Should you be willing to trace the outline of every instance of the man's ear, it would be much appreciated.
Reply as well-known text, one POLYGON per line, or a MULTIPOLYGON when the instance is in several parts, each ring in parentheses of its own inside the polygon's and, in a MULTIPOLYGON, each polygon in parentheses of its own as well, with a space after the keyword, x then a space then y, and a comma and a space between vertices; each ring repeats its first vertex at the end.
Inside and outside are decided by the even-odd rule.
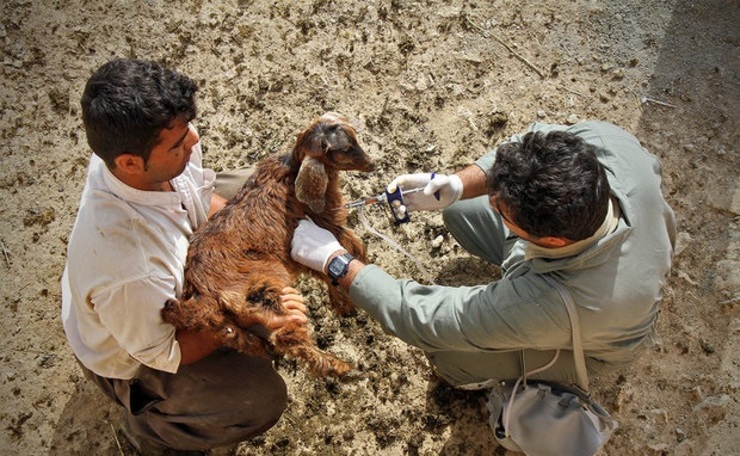
POLYGON ((563 237, 544 236, 546 237, 538 238, 538 243, 547 247, 554 248, 564 247, 565 246, 573 243, 573 241, 563 237))
POLYGON ((145 168, 145 163, 142 157, 135 155, 127 153, 123 153, 115 158, 114 161, 117 171, 128 174, 134 174, 142 172, 145 168))

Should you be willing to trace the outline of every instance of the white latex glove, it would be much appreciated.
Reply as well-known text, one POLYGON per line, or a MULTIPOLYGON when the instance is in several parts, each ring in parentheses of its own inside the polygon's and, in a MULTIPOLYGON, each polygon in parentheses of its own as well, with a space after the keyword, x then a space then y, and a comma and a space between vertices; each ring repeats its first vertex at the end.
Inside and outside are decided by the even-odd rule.
POLYGON ((323 273, 327 262, 332 255, 337 252, 346 250, 339 243, 332 233, 309 220, 301 220, 293 235, 291 243, 291 256, 293 260, 310 268, 323 273))
POLYGON ((403 196, 404 203, 408 211, 431 210, 443 209, 458 201, 461 197, 463 193, 463 185, 461 179, 456 175, 446 175, 430 173, 417 173, 415 174, 407 174, 396 177, 387 187, 387 191, 391 193, 395 192, 399 186, 404 191, 423 187, 423 191, 407 194, 403 196), (438 192, 439 198, 434 195, 438 192))

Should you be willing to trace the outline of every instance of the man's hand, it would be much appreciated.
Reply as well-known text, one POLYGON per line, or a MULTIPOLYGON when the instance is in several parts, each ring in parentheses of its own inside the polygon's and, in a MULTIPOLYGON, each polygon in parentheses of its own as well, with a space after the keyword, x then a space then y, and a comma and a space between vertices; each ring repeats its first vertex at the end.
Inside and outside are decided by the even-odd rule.
POLYGON ((308 310, 304 303, 304 299, 298 291, 291 287, 286 287, 281 292, 281 303, 286 312, 284 315, 275 315, 271 317, 265 322, 265 326, 271 331, 278 329, 286 324, 291 323, 302 325, 306 324, 308 320, 306 315, 308 310))
POLYGON ((287 287, 281 290, 280 300, 285 313, 281 314, 272 313, 265 319, 266 312, 260 312, 259 319, 253 316, 241 317, 239 325, 242 329, 248 329, 256 325, 264 326, 270 331, 274 331, 287 324, 291 323, 301 325, 306 324, 308 320, 306 314, 308 310, 304 303, 302 295, 295 289, 291 287, 287 287))
POLYGON ((319 272, 324 272, 328 261, 335 253, 345 251, 331 232, 320 227, 309 220, 301 220, 298 226, 294 232, 291 244, 291 257, 297 262, 319 272))
POLYGON ((463 194, 463 184, 460 178, 456 174, 446 175, 427 173, 417 173, 415 174, 405 174, 397 177, 387 185, 387 191, 392 194, 400 187, 403 192, 417 188, 423 187, 423 191, 409 194, 403 196, 404 203, 408 211, 431 210, 443 209, 460 200, 463 194))

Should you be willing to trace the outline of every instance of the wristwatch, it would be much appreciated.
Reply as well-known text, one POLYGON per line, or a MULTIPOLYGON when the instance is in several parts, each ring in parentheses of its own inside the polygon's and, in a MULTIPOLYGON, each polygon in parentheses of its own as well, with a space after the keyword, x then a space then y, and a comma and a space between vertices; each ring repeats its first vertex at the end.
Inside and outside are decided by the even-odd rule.
POLYGON ((348 272, 350 263, 354 258, 351 254, 345 253, 332 259, 329 263, 327 268, 327 272, 329 276, 332 280, 332 284, 336 286, 338 285, 338 279, 346 276, 348 272))

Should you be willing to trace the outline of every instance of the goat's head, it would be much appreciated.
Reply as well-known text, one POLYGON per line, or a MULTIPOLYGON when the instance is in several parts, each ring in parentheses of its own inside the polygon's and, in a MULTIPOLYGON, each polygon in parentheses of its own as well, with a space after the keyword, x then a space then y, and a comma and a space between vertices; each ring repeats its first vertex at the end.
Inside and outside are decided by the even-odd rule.
POLYGON ((293 150, 292 159, 301 164, 295 183, 296 195, 298 200, 308 205, 314 213, 322 213, 325 206, 325 195, 329 179, 327 173, 331 171, 348 170, 369 171, 373 169, 372 160, 364 151, 357 142, 356 131, 347 118, 335 112, 328 112, 315 121, 309 128, 299 135, 293 150))

